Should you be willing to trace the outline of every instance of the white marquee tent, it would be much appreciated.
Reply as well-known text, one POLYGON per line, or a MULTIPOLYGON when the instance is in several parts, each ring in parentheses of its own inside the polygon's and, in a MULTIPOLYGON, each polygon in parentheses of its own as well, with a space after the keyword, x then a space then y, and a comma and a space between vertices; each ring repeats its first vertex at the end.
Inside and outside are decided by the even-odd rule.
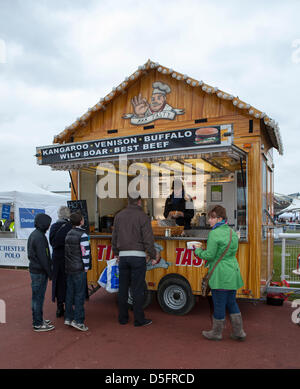
POLYGON ((300 212, 300 200, 298 199, 293 199, 292 203, 289 206, 282 210, 281 211, 278 215, 279 219, 292 219, 299 218, 300 212))
POLYGON ((293 218, 295 216, 293 212, 283 212, 285 213, 281 213, 279 216, 279 218, 285 220, 289 220, 293 218))
POLYGON ((300 209, 300 200, 298 199, 293 199, 292 203, 287 207, 280 212, 280 213, 289 212, 293 212, 298 211, 299 213, 300 209))
POLYGON ((17 178, 12 178, 9 180, 3 179, 0 191, 0 204, 12 204, 14 210, 16 238, 19 239, 27 239, 30 234, 33 230, 33 228, 21 228, 19 208, 28 209, 41 209, 52 218, 52 224, 57 220, 57 213, 60 206, 67 205, 68 197, 56 194, 43 189, 25 180, 17 178))

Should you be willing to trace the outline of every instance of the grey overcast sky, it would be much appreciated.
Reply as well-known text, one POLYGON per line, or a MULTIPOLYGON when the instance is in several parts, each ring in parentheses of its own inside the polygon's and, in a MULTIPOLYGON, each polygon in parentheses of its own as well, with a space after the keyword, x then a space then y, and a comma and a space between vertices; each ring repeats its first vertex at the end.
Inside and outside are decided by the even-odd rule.
POLYGON ((51 144, 54 136, 74 121, 150 58, 156 62, 231 93, 264 112, 279 123, 284 149, 283 157, 274 149, 275 163, 275 191, 286 194, 300 191, 299 172, 300 160, 299 141, 300 124, 299 107, 300 67, 300 0, 279 1, 275 0, 150 0, 0 0, 0 137, 1 147, 0 166, 1 190, 5 184, 5 178, 12 175, 25 177, 32 182, 50 190, 68 190, 69 176, 64 172, 54 172, 48 167, 37 167, 34 155, 36 146, 51 144))

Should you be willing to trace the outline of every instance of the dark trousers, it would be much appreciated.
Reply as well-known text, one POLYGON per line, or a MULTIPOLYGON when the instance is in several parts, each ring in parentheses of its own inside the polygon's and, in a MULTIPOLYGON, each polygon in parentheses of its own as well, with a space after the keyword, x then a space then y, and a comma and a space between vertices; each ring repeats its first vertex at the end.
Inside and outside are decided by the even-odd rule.
POLYGON ((33 326, 39 326, 43 324, 43 307, 45 295, 46 290, 48 281, 48 276, 44 273, 42 273, 38 274, 30 273, 31 278, 32 296, 32 310, 33 326))
POLYGON ((52 300, 53 302, 57 301, 57 306, 61 305, 65 303, 66 291, 66 280, 67 278, 65 272, 65 263, 64 258, 58 257, 53 257, 53 268, 52 289, 52 300))
POLYGON ((128 256, 121 256, 119 264, 119 322, 124 323, 128 322, 128 289, 130 286, 133 299, 134 324, 144 324, 145 318, 143 309, 144 295, 144 289, 146 269, 146 260, 144 257, 128 256))
POLYGON ((224 290, 212 289, 212 297, 214 308, 214 315, 213 313, 214 318, 218 320, 222 320, 225 319, 226 309, 227 307, 229 314, 241 313, 240 312, 240 311, 236 301, 236 290, 224 290))
POLYGON ((84 323, 85 317, 84 304, 85 300, 86 288, 86 272, 82 272, 74 274, 67 274, 67 288, 66 292, 65 313, 65 319, 69 320, 73 320, 77 323, 81 324, 84 323), (74 309, 72 308, 74 304, 74 309))

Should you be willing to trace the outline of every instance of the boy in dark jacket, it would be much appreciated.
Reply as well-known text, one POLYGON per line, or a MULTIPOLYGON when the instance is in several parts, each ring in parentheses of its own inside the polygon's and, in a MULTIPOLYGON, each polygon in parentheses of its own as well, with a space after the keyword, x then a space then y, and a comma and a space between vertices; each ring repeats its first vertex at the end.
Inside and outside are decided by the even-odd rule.
POLYGON ((29 264, 29 270, 31 278, 32 296, 32 304, 33 326, 34 331, 39 332, 43 332, 52 330, 55 328, 49 320, 43 320, 43 308, 44 300, 48 279, 52 280, 52 266, 49 248, 48 241, 45 235, 51 223, 51 217, 45 214, 37 214, 34 221, 36 229, 31 233, 28 239, 27 245, 29 264))
POLYGON ((67 285, 65 311, 65 319, 64 324, 71 326, 79 330, 84 331, 88 330, 84 323, 85 315, 84 306, 87 280, 86 276, 87 271, 91 268, 91 250, 90 248, 89 237, 86 232, 82 227, 84 223, 84 219, 80 213, 77 212, 70 215, 70 221, 72 225, 72 229, 68 233, 65 240, 65 269, 67 276, 67 285))

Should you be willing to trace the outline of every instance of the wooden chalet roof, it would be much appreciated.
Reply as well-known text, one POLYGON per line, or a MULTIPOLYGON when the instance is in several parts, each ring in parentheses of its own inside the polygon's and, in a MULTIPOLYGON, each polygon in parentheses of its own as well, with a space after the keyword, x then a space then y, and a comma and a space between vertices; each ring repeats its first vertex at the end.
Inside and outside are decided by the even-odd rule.
POLYGON ((192 87, 196 87, 201 88, 206 94, 216 94, 217 97, 224 100, 231 100, 232 104, 253 118, 259 119, 263 119, 265 124, 265 128, 271 140, 273 146, 278 150, 279 154, 283 155, 283 146, 279 127, 278 123, 264 112, 239 99, 240 98, 210 85, 201 80, 200 81, 159 64, 154 62, 149 59, 144 65, 138 67, 138 69, 117 86, 113 88, 111 92, 104 97, 80 117, 73 123, 65 128, 62 132, 55 136, 53 143, 63 143, 71 137, 81 125, 85 123, 96 111, 105 110, 105 106, 111 102, 118 94, 123 93, 142 75, 145 70, 155 69, 163 74, 168 75, 173 78, 186 83, 192 87))

